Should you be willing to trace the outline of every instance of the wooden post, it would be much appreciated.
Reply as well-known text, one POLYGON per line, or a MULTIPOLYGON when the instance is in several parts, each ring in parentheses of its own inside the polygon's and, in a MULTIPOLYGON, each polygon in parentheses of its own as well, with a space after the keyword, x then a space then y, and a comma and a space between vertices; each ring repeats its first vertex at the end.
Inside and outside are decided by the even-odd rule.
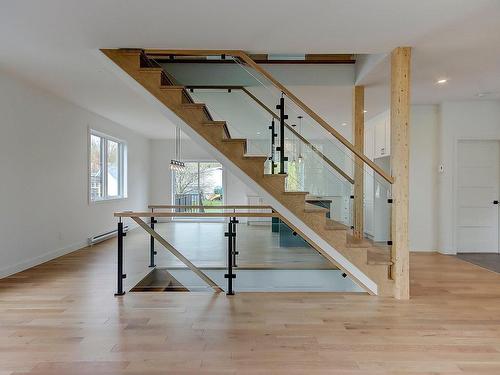
MULTIPOLYGON (((354 214, 353 227, 354 225, 353 236, 356 239, 362 239, 364 235, 364 220, 363 216, 364 208, 364 204, 363 200, 364 194, 364 174, 363 161, 359 158, 355 156, 354 179, 354 214)), ((355 86, 353 90, 353 124, 354 146, 359 152, 364 153, 364 86, 355 86)))
POLYGON ((392 245, 392 258, 393 264, 392 273, 395 281, 394 296, 399 299, 409 299, 409 245, 408 241, 409 205, 409 124, 410 102, 410 69, 411 47, 399 47, 394 49, 391 56, 391 170, 394 181, 392 188, 392 221, 391 225, 392 245))

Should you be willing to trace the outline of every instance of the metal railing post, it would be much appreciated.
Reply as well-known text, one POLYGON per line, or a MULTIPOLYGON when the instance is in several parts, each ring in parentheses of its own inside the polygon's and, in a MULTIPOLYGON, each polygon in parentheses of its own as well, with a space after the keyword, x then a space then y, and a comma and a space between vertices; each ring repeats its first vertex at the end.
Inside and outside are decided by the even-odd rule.
MULTIPOLYGON (((150 262, 149 267, 156 267, 155 262, 155 256, 157 253, 155 250, 155 241, 153 236, 151 234, 150 239, 150 262)), ((154 216, 151 216, 150 221, 150 226, 152 230, 154 230, 156 221, 154 216)), ((154 212, 154 208, 152 208, 151 210, 152 214, 154 212)))
POLYGON ((271 124, 269 127, 271 131, 271 157, 270 155, 269 159, 271 162, 271 174, 274 174, 276 166, 274 158, 275 154, 275 140, 277 136, 277 134, 275 131, 275 122, 273 117, 271 124))
POLYGON ((236 276, 233 272, 233 237, 235 237, 235 233, 233 231, 233 223, 231 219, 228 223, 228 232, 225 233, 225 236, 228 237, 227 266, 227 272, 224 276, 228 281, 228 285, 226 293, 228 295, 234 295, 233 284, 233 280, 236 276))
POLYGON ((280 145, 277 149, 280 153, 280 169, 279 174, 285 174, 285 163, 288 159, 285 156, 285 137, 284 133, 285 125, 285 120, 289 118, 285 113, 285 101, 282 93, 279 104, 275 107, 280 110, 280 145))
POLYGON ((236 235, 237 237, 236 229, 237 225, 239 222, 236 217, 232 217, 231 220, 231 221, 233 224, 233 232, 234 234, 232 238, 233 240, 232 248, 233 262, 233 267, 237 268, 238 267, 237 265, 236 258, 239 253, 237 250, 236 245, 236 235))
POLYGON ((123 273, 123 237, 127 235, 123 230, 123 224, 121 216, 119 219, 118 226, 117 252, 117 291, 114 296, 120 296, 126 294, 123 290, 123 279, 126 278, 126 274, 123 273))

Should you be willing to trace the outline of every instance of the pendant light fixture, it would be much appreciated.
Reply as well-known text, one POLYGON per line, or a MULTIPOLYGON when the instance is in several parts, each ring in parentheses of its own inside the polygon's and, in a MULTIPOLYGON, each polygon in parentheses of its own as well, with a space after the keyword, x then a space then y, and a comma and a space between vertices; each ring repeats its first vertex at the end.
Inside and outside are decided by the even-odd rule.
POLYGON ((176 126, 175 143, 175 159, 172 159, 170 163, 170 169, 174 171, 181 171, 185 169, 185 164, 181 160, 181 139, 180 128, 176 126))

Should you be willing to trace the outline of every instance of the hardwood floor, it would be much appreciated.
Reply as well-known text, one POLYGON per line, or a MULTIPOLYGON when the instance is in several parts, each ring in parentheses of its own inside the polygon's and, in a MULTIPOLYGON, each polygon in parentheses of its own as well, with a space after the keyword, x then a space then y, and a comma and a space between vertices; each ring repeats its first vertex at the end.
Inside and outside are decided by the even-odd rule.
MULTIPOLYGON (((240 293, 232 296, 197 293, 128 293, 122 297, 113 297, 115 285, 115 239, 81 250, 0 281, 0 374, 201 374, 500 374, 500 275, 449 256, 433 254, 411 254, 411 301, 403 301, 360 294, 302 293, 240 293)), ((141 264, 127 277, 127 281, 148 269, 139 270, 147 256, 147 238, 134 230, 127 237, 126 256, 128 268, 141 264)))

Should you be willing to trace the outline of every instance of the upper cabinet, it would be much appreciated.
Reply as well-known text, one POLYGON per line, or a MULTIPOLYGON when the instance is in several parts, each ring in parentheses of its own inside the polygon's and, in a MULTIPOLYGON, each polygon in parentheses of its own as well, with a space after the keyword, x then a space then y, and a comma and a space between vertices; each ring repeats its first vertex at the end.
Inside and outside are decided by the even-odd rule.
POLYGON ((390 126, 389 113, 385 112, 382 114, 377 116, 369 121, 365 125, 365 152, 368 157, 373 160, 374 159, 384 157, 390 155, 390 126))
POLYGON ((372 127, 367 127, 365 129, 364 150, 364 154, 371 160, 375 159, 374 158, 374 135, 375 129, 372 127))
POLYGON ((378 158, 390 155, 390 134, 389 119, 380 119, 375 125, 374 130, 375 134, 374 135, 374 152, 375 158, 378 158))

